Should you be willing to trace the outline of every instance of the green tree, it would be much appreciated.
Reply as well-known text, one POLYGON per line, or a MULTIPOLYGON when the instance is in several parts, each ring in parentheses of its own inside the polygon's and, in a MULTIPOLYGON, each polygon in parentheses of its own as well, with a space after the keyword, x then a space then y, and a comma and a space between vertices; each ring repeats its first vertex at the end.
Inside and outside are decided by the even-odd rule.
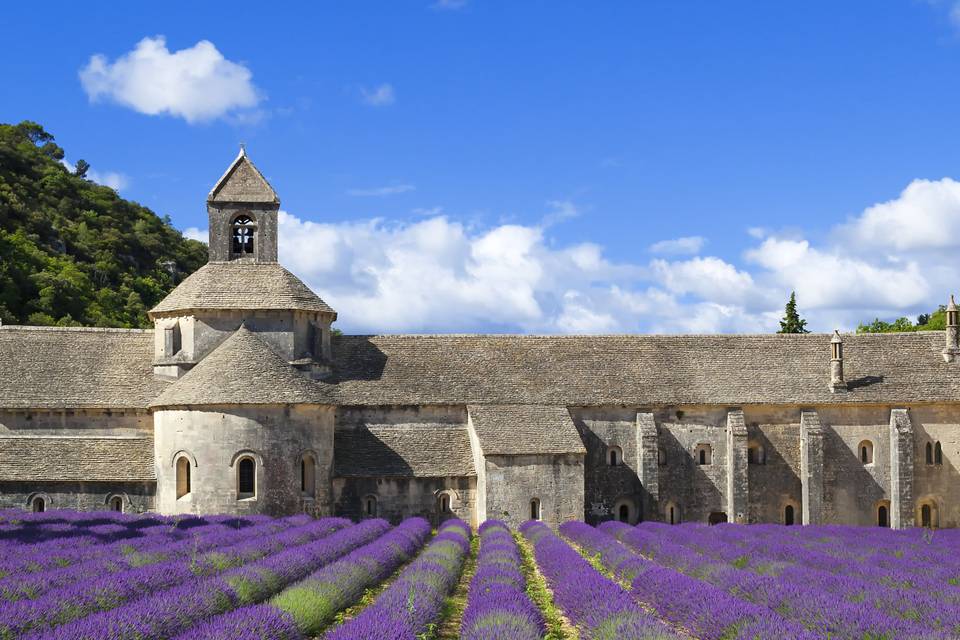
POLYGON ((90 167, 89 163, 83 159, 79 159, 76 164, 74 171, 74 175, 81 178, 86 178, 86 175, 90 167))
POLYGON ((806 320, 802 319, 798 313, 797 308, 795 292, 791 292, 790 297, 785 307, 785 314, 783 318, 780 322, 780 329, 777 333, 786 334, 802 334, 809 333, 806 320))

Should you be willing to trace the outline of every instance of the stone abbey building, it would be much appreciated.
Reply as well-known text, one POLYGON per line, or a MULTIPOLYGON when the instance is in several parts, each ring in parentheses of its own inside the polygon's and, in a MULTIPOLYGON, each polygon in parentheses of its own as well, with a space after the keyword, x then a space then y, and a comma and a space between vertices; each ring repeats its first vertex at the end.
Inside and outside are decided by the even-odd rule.
POLYGON ((209 263, 191 275, 150 312, 153 330, 3 326, 0 330, 0 507, 153 510, 163 513, 311 513, 398 518, 420 514, 437 521, 455 515, 475 524, 493 516, 515 523, 528 519, 716 521, 954 527, 960 523, 960 367, 956 305, 949 305, 947 331, 876 335, 544 336, 474 335, 338 335, 330 329, 338 314, 277 261, 278 196, 242 151, 209 195, 209 263))

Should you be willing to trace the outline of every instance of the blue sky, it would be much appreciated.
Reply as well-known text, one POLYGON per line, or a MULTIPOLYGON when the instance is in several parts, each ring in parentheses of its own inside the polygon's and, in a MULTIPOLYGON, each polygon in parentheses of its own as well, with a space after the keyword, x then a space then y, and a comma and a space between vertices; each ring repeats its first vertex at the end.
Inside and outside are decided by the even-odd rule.
POLYGON ((243 3, 169 3, 128 7, 126 3, 63 3, 46 18, 24 2, 6 8, 0 36, 9 55, 0 58, 0 121, 37 120, 53 133, 72 161, 87 159, 99 179, 198 235, 206 228, 204 196, 244 141, 251 157, 280 193, 284 215, 281 259, 337 308, 346 331, 711 332, 774 330, 788 292, 796 288, 802 310, 817 330, 854 328, 858 321, 930 311, 957 287, 956 250, 960 244, 960 185, 951 179, 960 163, 957 124, 960 6, 949 2, 692 3, 424 1, 317 3, 310 7, 243 3))

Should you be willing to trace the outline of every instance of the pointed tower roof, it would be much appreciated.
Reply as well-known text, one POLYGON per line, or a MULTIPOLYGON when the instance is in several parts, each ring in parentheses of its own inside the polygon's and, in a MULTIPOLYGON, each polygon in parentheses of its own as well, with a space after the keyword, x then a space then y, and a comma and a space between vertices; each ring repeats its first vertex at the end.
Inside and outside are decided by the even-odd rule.
POLYGON ((151 408, 167 406, 188 406, 234 404, 326 404, 333 401, 332 386, 312 381, 292 367, 253 332, 241 325, 239 329, 185 375, 169 387, 150 404, 151 408))
POLYGON ((239 154, 210 192, 207 199, 208 203, 273 203, 279 205, 279 198, 269 183, 248 157, 242 145, 239 154))
POLYGON ((205 265, 182 281, 178 286, 150 311, 150 315, 198 310, 300 310, 333 314, 336 318, 336 312, 294 275, 277 263, 252 263, 232 262, 220 263, 212 262, 205 265))

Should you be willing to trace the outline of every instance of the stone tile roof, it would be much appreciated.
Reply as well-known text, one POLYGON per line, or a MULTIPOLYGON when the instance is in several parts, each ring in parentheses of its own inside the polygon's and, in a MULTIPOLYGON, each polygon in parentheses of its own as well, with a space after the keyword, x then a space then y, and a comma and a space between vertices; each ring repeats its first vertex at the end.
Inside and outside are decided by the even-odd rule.
POLYGON ((242 326, 181 378, 171 385, 155 400, 150 403, 149 407, 237 404, 284 404, 305 403, 332 404, 334 400, 330 386, 312 381, 292 367, 253 332, 242 326))
POLYGON ((944 332, 917 333, 844 335, 845 376, 850 392, 830 394, 830 336, 821 334, 792 335, 558 336, 437 335, 433 336, 336 336, 332 344, 341 404, 541 404, 559 406, 612 404, 827 404, 869 402, 906 403, 960 400, 960 363, 944 363, 940 353, 944 345, 944 332))
POLYGON ((569 453, 585 453, 585 448, 567 409, 561 406, 525 405, 468 405, 468 411, 484 455, 548 453, 558 454, 569 453))
POLYGON ((208 195, 208 202, 215 203, 272 203, 279 204, 279 199, 275 191, 261 173, 253 164, 242 149, 236 158, 208 195))
POLYGON ((109 329, 2 326, 0 330, 0 408, 15 409, 43 409, 92 408, 143 409, 170 384, 155 379, 152 370, 154 343, 153 331, 109 329))
POLYGON ((304 283, 278 263, 252 263, 235 261, 208 263, 181 282, 172 292, 150 311, 151 315, 193 310, 211 309, 272 310, 302 310, 335 314, 334 310, 309 289, 304 283))
POLYGON ((155 481, 153 438, 83 437, 51 437, 43 436, 21 437, 5 437, 0 437, 0 480, 35 481, 47 480, 68 481, 155 481))
POLYGON ((375 476, 398 477, 459 477, 476 475, 468 433, 466 426, 452 426, 448 424, 428 424, 419 423, 407 425, 400 424, 380 425, 370 424, 353 428, 336 430, 334 439, 335 461, 335 475, 343 477, 368 477, 375 476))

